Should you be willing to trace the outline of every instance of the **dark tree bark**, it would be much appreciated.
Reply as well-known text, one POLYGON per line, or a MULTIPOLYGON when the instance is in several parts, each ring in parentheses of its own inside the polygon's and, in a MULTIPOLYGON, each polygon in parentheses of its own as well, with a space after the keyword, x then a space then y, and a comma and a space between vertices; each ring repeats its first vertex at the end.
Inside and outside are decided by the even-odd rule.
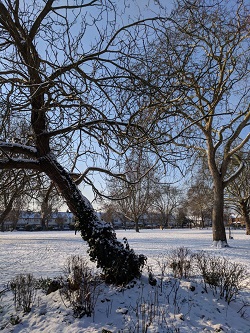
POLYGON ((222 181, 219 176, 214 182, 214 198, 212 214, 213 228, 213 240, 216 246, 220 246, 222 247, 227 246, 227 240, 224 223, 224 186, 222 181))
POLYGON ((135 221, 135 230, 136 232, 140 232, 139 227, 139 219, 140 218, 136 217, 134 223, 135 221))
POLYGON ((250 211, 249 202, 249 198, 246 200, 242 200, 240 203, 241 210, 243 219, 244 219, 244 222, 246 226, 246 235, 250 235, 250 211))
MULTIPOLYGON (((0 191, 2 198, 2 204, 0 218, 1 231, 4 231, 4 223, 6 219, 12 211, 14 206, 19 199, 19 203, 24 201, 25 196, 27 193, 25 187, 27 183, 27 177, 24 172, 15 173, 12 169, 11 172, 6 173, 5 175, 1 174, 1 187, 0 191)), ((15 218, 11 226, 15 229, 16 227, 15 218)), ((16 207, 15 206, 15 210, 18 211, 21 209, 16 207)), ((13 214, 18 216, 19 214, 13 214)), ((13 215, 11 218, 13 219, 13 215)))
POLYGON ((4 223, 7 217, 11 211, 12 209, 15 198, 15 195, 13 195, 11 199, 9 201, 3 212, 0 215, 0 220, 1 230, 3 233, 5 229, 4 227, 4 223))
POLYGON ((249 153, 241 153, 244 164, 244 167, 241 174, 233 181, 226 187, 226 195, 225 199, 228 206, 238 213, 243 219, 244 223, 246 226, 246 234, 250 236, 250 161, 249 157, 250 157, 249 153))
POLYGON ((43 184, 47 181, 43 179, 41 182, 40 187, 40 191, 38 191, 38 199, 41 206, 41 224, 42 230, 48 230, 48 227, 49 219, 51 216, 52 212, 60 206, 60 198, 56 189, 53 182, 50 182, 50 184, 44 187, 43 184))
POLYGON ((91 205, 86 198, 85 199, 67 172, 57 162, 57 161, 47 155, 46 158, 41 159, 40 163, 42 168, 58 188, 65 199, 71 211, 77 218, 79 222, 78 230, 80 230, 82 238, 89 243, 89 253, 91 260, 96 262, 98 267, 103 269, 105 280, 110 283, 123 284, 128 282, 135 277, 140 277, 141 271, 146 259, 143 255, 136 255, 132 249, 131 250, 125 240, 125 246, 117 240, 115 232, 111 225, 99 220, 91 205))

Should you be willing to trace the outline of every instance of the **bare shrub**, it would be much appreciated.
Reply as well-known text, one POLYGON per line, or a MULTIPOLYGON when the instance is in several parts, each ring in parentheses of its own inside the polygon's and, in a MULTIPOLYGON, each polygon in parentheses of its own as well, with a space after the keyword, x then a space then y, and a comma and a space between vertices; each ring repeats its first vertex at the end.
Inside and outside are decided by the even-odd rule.
POLYGON ((99 277, 94 273, 92 269, 88 267, 87 261, 82 257, 77 255, 68 258, 65 271, 66 279, 62 283, 61 295, 68 300, 73 310, 75 317, 80 318, 85 315, 90 316, 94 313, 94 309, 100 292, 100 285, 101 281, 99 277))
POLYGON ((155 286, 157 283, 157 279, 156 279, 152 269, 152 267, 148 266, 148 281, 151 286, 155 286))
POLYGON ((46 293, 49 286, 52 281, 52 279, 47 277, 48 278, 41 277, 37 279, 36 280, 36 289, 40 289, 44 292, 46 293))
POLYGON ((10 321, 11 325, 14 325, 12 326, 17 325, 21 322, 21 321, 20 317, 17 315, 11 315, 10 317, 10 321))
POLYGON ((209 286, 212 290, 216 292, 219 285, 220 274, 219 270, 217 266, 220 260, 220 258, 211 256, 208 255, 203 252, 199 252, 201 253, 196 254, 196 258, 198 270, 199 270, 201 275, 202 275, 204 286, 205 291, 207 292, 207 286, 209 286))
POLYGON ((131 304, 128 308, 122 309, 124 314, 127 309, 126 317, 124 317, 125 323, 125 328, 120 332, 137 333, 144 333, 155 332, 155 328, 157 327, 157 332, 172 333, 179 332, 179 329, 174 327, 173 323, 171 320, 170 315, 173 313, 181 318, 185 317, 180 311, 184 305, 182 297, 181 299, 180 287, 181 283, 179 279, 172 278, 165 284, 163 284, 163 293, 158 285, 152 286, 151 291, 145 290, 143 282, 140 287, 140 292, 136 300, 135 304, 131 304), (162 297, 164 300, 162 303, 162 297), (133 316, 136 315, 133 320, 133 316))
POLYGON ((165 277, 168 266, 169 266, 167 258, 163 255, 160 255, 156 260, 157 263, 161 273, 160 276, 160 283, 161 293, 163 290, 163 285, 164 277, 165 277))
POLYGON ((31 308, 34 303, 36 296, 36 280, 33 276, 32 274, 23 274, 25 275, 20 274, 15 277, 10 283, 10 287, 13 293, 14 297, 15 308, 17 309, 21 309, 26 313, 30 312, 31 308))
POLYGON ((197 265, 201 273, 203 280, 204 284, 204 288, 207 292, 207 285, 216 293, 217 293, 226 300, 228 304, 234 299, 235 299, 239 291, 243 288, 245 280, 247 276, 246 268, 242 264, 231 262, 225 258, 212 256, 208 255, 203 252, 196 255, 197 265))
POLYGON ((179 278, 187 278, 191 276, 192 271, 193 267, 192 268, 194 255, 189 249, 184 247, 180 247, 180 248, 175 249, 170 253, 169 260, 169 265, 170 267, 173 271, 174 277, 179 278))

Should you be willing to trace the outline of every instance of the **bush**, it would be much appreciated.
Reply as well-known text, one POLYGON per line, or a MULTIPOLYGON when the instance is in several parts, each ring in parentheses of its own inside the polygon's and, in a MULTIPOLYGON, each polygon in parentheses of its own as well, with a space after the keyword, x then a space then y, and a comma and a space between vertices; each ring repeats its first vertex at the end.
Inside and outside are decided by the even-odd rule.
POLYGON ((25 231, 33 231, 33 226, 28 224, 26 225, 25 225, 24 229, 25 227, 25 231))
POLYGON ((41 289, 45 292, 46 292, 52 280, 52 279, 47 277, 47 278, 40 277, 39 279, 36 279, 36 289, 41 289))
POLYGON ((127 239, 123 237, 123 244, 117 240, 112 228, 104 226, 106 227, 102 229, 102 234, 99 230, 96 236, 93 235, 91 239, 88 240, 89 246, 90 246, 88 251, 91 261, 97 262, 97 268, 102 268, 103 272, 103 277, 105 280, 105 282, 117 285, 126 285, 135 278, 140 278, 142 270, 146 263, 147 259, 144 255, 140 254, 140 255, 135 254, 134 250, 130 248, 127 239))
POLYGON ((32 304, 34 303, 36 295, 36 281, 32 274, 28 274, 24 275, 20 274, 15 277, 10 283, 10 287, 13 293, 14 297, 14 301, 16 309, 21 309, 26 313, 30 312, 31 310, 32 304))
POLYGON ((235 299, 239 291, 239 290, 243 288, 243 283, 247 276, 247 273, 245 268, 242 264, 231 262, 225 258, 211 256, 202 252, 196 255, 197 264, 203 279, 204 288, 207 292, 207 285, 216 293, 217 293, 226 300, 228 304, 234 299, 235 299))
POLYGON ((194 254, 192 254, 191 250, 188 249, 184 247, 180 247, 180 248, 175 249, 170 253, 169 260, 169 265, 170 267, 173 271, 174 277, 181 278, 187 278, 191 275, 193 267, 192 266, 193 264, 194 254))
POLYGON ((36 289, 40 289, 45 293, 48 295, 49 293, 54 292, 59 289, 61 288, 60 282, 60 278, 54 279, 52 279, 48 277, 46 278, 42 277, 36 280, 36 289))
POLYGON ((11 315, 10 318, 10 322, 14 327, 14 325, 18 325, 21 321, 20 317, 17 315, 11 315))
POLYGON ((69 258, 67 261, 65 272, 66 278, 62 283, 61 295, 68 300, 74 312, 74 316, 80 318, 85 315, 90 317, 93 313, 100 291, 100 278, 89 268, 87 263, 85 259, 81 257, 76 255, 69 258))
POLYGON ((44 229, 40 226, 35 226, 34 231, 42 231, 44 229))

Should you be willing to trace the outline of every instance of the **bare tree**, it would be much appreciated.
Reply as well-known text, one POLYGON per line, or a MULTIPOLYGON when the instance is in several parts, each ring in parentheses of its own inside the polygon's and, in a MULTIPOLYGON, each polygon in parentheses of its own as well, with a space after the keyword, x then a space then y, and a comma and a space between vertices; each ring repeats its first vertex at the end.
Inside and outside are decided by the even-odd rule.
POLYGON ((212 217, 213 197, 213 190, 211 185, 212 183, 211 175, 208 172, 206 165, 202 165, 197 171, 194 175, 190 185, 187 189, 186 200, 187 209, 191 215, 197 218, 201 221, 199 226, 204 228, 205 224, 206 217, 210 222, 212 217))
MULTIPOLYGON (((25 170, 6 169, 8 170, 1 170, 0 175, 0 208, 1 210, 0 221, 2 232, 4 229, 4 223, 6 218, 11 219, 12 224, 12 228, 15 229, 21 209, 27 204, 27 198, 32 196, 31 189, 34 184, 34 180, 36 177, 36 173, 25 170)), ((28 130, 25 122, 21 121, 17 124, 15 122, 15 118, 12 122, 3 111, 1 112, 2 118, 2 125, 0 128, 0 137, 4 138, 5 142, 7 140, 13 144, 17 144, 21 142, 22 138, 28 130)), ((17 157, 19 156, 14 154, 13 156, 17 157)))
POLYGON ((169 227, 169 219, 180 203, 180 190, 172 185, 160 184, 158 184, 154 193, 153 206, 156 211, 160 213, 161 219, 161 229, 169 227))
POLYGON ((122 154, 127 152, 133 137, 133 144, 146 134, 134 116, 139 113, 138 101, 143 98, 149 86, 151 94, 154 89, 150 86, 149 77, 140 77, 135 74, 135 63, 141 63, 147 68, 147 58, 145 54, 148 37, 153 38, 158 18, 149 20, 143 19, 134 23, 130 21, 124 27, 113 2, 108 0, 83 2, 77 1, 70 5, 52 0, 42 1, 28 1, 2 0, 0 4, 0 76, 1 92, 0 101, 2 117, 2 124, 0 146, 0 169, 29 169, 44 173, 49 177, 65 200, 69 208, 79 221, 79 227, 83 239, 88 241, 90 258, 102 268, 107 282, 124 283, 135 277, 140 276, 145 259, 144 255, 136 255, 133 250, 118 241, 111 226, 100 221, 89 202, 82 194, 76 185, 82 182, 91 183, 91 171, 108 172, 109 161, 114 161, 122 154), (13 142, 15 133, 9 134, 9 124, 17 126, 22 121, 28 130, 18 142, 13 142), (72 165, 79 176, 76 181, 71 177, 72 165), (135 127, 137 132, 137 140, 134 136, 135 127))
POLYGON ((11 223, 10 226, 12 231, 17 229, 18 225, 18 223, 22 210, 24 207, 26 202, 22 199, 27 199, 27 197, 18 197, 15 201, 14 205, 13 205, 12 209, 8 215, 8 219, 11 223))
POLYGON ((246 228, 246 234, 250 236, 250 164, 249 153, 248 156, 242 158, 244 162, 244 168, 240 175, 233 181, 227 186, 225 191, 226 193, 225 200, 227 204, 243 217, 246 228))
MULTIPOLYGON (((165 120, 165 142, 171 142, 191 153, 196 152, 206 157, 213 183, 213 240, 215 246, 228 246, 223 218, 224 198, 224 190, 242 171, 243 163, 237 158, 237 154, 250 139, 249 126, 250 116, 249 97, 249 12, 248 1, 244 0, 234 2, 199 0, 177 0, 175 9, 172 14, 171 21, 166 27, 165 34, 158 42, 155 73, 164 80, 166 86, 176 87, 172 96, 172 106, 165 106, 165 110, 161 114, 161 123, 163 128, 165 120), (236 168, 229 175, 230 166, 233 160, 239 160, 236 168), (181 131, 183 136, 178 135, 181 131)), ((157 97, 164 110, 164 85, 157 97)), ((169 97, 168 93, 165 98, 168 103, 169 97)), ((163 131, 162 132, 162 144, 164 144, 163 131)))
POLYGON ((142 148, 133 149, 133 150, 128 158, 123 163, 122 161, 123 166, 119 174, 126 176, 122 178, 113 180, 108 179, 107 185, 109 193, 109 196, 113 201, 107 204, 106 207, 117 213, 121 215, 128 220, 134 222, 136 232, 139 232, 139 220, 152 209, 156 190, 156 184, 159 182, 156 167, 152 163, 149 156, 145 153, 142 148))
POLYGON ((176 223, 177 227, 181 227, 182 228, 187 227, 192 228, 192 223, 193 221, 188 217, 188 213, 185 202, 183 202, 178 206, 176 214, 176 223))
POLYGON ((17 220, 21 209, 25 202, 25 198, 29 190, 29 178, 25 172, 20 171, 16 172, 13 170, 9 170, 7 171, 1 171, 0 178, 1 178, 0 187, 1 194, 0 197, 0 221, 1 231, 5 231, 4 223, 7 218, 13 218, 12 224, 12 228, 15 229, 17 220), (12 213, 12 215, 9 214, 12 213))
POLYGON ((38 181, 39 181, 35 197, 37 204, 40 208, 41 214, 41 227, 43 230, 47 230, 48 226, 49 220, 53 211, 57 210, 62 206, 63 202, 53 182, 49 182, 49 180, 45 177, 39 177, 38 181))

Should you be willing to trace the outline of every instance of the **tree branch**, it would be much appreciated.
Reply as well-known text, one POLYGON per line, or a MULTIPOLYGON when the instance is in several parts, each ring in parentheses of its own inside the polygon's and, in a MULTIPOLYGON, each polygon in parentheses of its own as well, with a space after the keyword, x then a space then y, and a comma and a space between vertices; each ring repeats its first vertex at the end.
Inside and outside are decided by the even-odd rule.
POLYGON ((0 150, 1 150, 6 153, 23 154, 29 156, 33 158, 36 157, 37 152, 36 148, 29 146, 24 145, 16 143, 10 143, 3 141, 0 140, 0 150))
POLYGON ((34 160, 18 159, 12 158, 14 159, 0 159, 0 169, 6 170, 13 169, 27 169, 39 171, 42 171, 41 167, 38 161, 34 160))

